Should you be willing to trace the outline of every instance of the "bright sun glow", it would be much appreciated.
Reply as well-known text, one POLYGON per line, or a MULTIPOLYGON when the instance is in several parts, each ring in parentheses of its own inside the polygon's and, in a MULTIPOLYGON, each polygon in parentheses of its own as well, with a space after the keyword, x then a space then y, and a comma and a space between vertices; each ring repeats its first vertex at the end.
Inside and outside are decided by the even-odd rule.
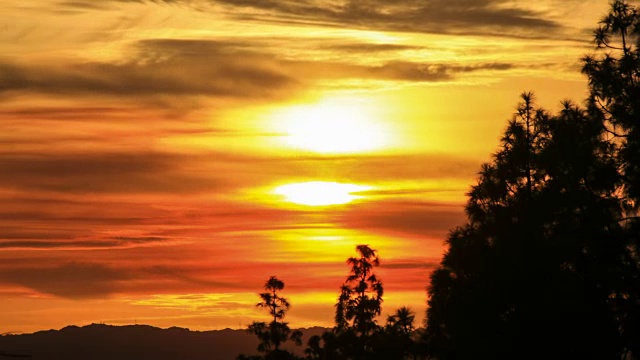
POLYGON ((274 190, 275 193, 284 197, 287 201, 298 204, 312 206, 321 206, 345 204, 362 197, 353 193, 371 189, 371 187, 352 184, 345 184, 333 182, 328 182, 315 181, 311 182, 307 182, 283 185, 278 187, 274 190))
POLYGON ((388 132, 373 114, 372 105, 360 99, 346 98, 348 99, 328 99, 315 104, 293 106, 275 114, 274 119, 279 129, 285 133, 284 142, 290 147, 305 149, 321 153, 347 153, 364 152, 381 148, 389 143, 388 132))

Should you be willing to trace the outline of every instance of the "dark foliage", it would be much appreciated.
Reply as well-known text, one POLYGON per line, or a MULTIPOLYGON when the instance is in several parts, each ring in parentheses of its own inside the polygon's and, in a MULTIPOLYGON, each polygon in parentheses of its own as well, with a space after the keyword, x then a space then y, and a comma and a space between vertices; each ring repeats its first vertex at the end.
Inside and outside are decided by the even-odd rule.
POLYGON ((640 293, 637 212, 640 195, 640 95, 638 84, 640 72, 640 14, 624 1, 615 1, 594 36, 599 53, 585 58, 583 72, 588 75, 591 93, 584 109, 566 101, 562 111, 554 115, 534 107, 532 93, 523 94, 515 116, 508 126, 491 163, 483 165, 477 185, 472 187, 466 208, 468 223, 452 231, 447 241, 449 248, 440 265, 431 276, 426 337, 430 353, 439 359, 500 358, 638 358, 640 293))
POLYGON ((594 39, 597 49, 596 53, 583 58, 583 72, 589 78, 590 92, 588 105, 595 117, 599 118, 605 127, 605 132, 614 150, 614 155, 620 169, 622 184, 621 189, 624 212, 622 224, 625 228, 625 240, 628 250, 621 262, 624 272, 621 274, 619 288, 611 295, 625 346, 625 350, 640 359, 640 220, 637 215, 640 204, 640 10, 624 1, 613 1, 609 14, 602 19, 594 34, 594 39))
POLYGON ((336 325, 332 331, 310 338, 305 354, 308 360, 320 359, 327 360, 400 360, 409 358, 416 358, 420 350, 415 340, 414 315, 409 308, 404 307, 399 309, 387 319, 387 325, 383 327, 377 324, 376 318, 381 312, 382 297, 384 292, 382 282, 373 272, 373 268, 379 265, 379 259, 376 251, 365 245, 359 245, 355 248, 360 256, 350 258, 346 261, 351 267, 350 274, 341 288, 336 308, 336 325))

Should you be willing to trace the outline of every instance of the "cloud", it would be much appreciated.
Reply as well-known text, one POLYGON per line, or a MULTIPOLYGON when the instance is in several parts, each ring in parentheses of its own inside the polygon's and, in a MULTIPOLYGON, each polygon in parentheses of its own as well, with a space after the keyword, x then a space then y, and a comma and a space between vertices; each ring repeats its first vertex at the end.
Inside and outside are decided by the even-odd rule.
POLYGON ((450 229, 462 224, 466 219, 461 205, 447 205, 440 203, 415 200, 391 200, 365 202, 353 206, 350 210, 336 217, 336 221, 346 228, 357 229, 382 234, 400 234, 409 235, 414 238, 421 237, 444 240, 450 229))
MULTIPOLYGON (((243 284, 206 279, 208 278, 203 278, 202 273, 207 270, 208 266, 203 266, 199 268, 188 267, 174 266, 153 266, 150 268, 142 270, 143 272, 154 277, 169 280, 178 281, 182 283, 202 289, 223 289, 227 291, 231 289, 239 289, 243 288, 243 284)), ((216 272, 219 275, 231 270, 228 268, 213 269, 214 276, 210 279, 216 279, 216 272)))
MULTIPOLYGON (((146 244, 158 241, 152 237, 143 238, 133 241, 127 241, 116 239, 112 239, 109 241, 104 241, 99 239, 95 240, 75 241, 63 241, 59 240, 51 241, 45 241, 33 240, 28 236, 28 240, 18 241, 0 241, 0 249, 71 249, 75 250, 82 249, 88 250, 91 249, 95 250, 109 248, 126 248, 131 247, 131 244, 146 244)), ((19 237, 26 237, 30 234, 19 233, 19 237)))
POLYGON ((0 250, 20 249, 25 250, 51 249, 68 250, 97 250, 110 248, 117 249, 124 249, 143 246, 164 246, 179 243, 175 237, 160 236, 150 229, 148 233, 142 233, 138 230, 136 235, 127 235, 125 230, 122 235, 112 235, 104 234, 110 228, 139 226, 148 222, 153 213, 138 213, 136 217, 119 216, 115 217, 107 215, 99 217, 100 207, 89 210, 95 217, 68 217, 62 216, 54 209, 49 212, 25 212, 19 213, 6 210, 0 211, 0 216, 4 221, 4 226, 0 227, 0 250))
POLYGON ((131 279, 131 275, 124 271, 98 264, 80 263, 75 262, 53 267, 36 267, 19 267, 0 270, 0 281, 24 286, 40 292, 66 298, 82 299, 87 298, 99 298, 107 296, 116 291, 120 282, 131 279))
POLYGON ((31 247, 38 248, 42 247, 51 242, 45 240, 56 240, 68 237, 69 233, 63 230, 45 229, 46 230, 31 229, 20 226, 8 226, 7 223, 28 220, 33 220, 35 217, 33 212, 13 213, 8 212, 6 213, 2 212, 2 217, 4 224, 0 230, 0 247, 10 248, 11 247, 31 247), (32 241, 35 244, 31 245, 32 241))
POLYGON ((268 95, 270 89, 275 89, 293 84, 293 80, 283 74, 261 68, 256 64, 252 65, 212 60, 209 68, 205 68, 200 63, 198 67, 190 66, 195 64, 179 64, 167 62, 161 62, 150 64, 136 64, 132 63, 120 65, 103 63, 74 64, 66 66, 33 66, 25 67, 8 63, 0 64, 0 92, 31 90, 37 92, 63 95, 86 94, 109 95, 212 95, 234 97, 244 97, 248 96, 259 97, 268 95))
POLYGON ((87 250, 155 247, 167 249, 182 244, 203 241, 203 237, 213 237, 220 249, 249 247, 255 240, 244 243, 243 236, 253 237, 271 232, 322 229, 333 226, 383 234, 407 234, 414 238, 423 237, 443 239, 449 229, 463 223, 462 204, 447 204, 428 199, 460 197, 467 189, 464 182, 448 182, 440 179, 465 179, 473 177, 477 169, 476 162, 468 159, 425 154, 409 156, 355 156, 331 157, 315 156, 291 158, 217 153, 197 155, 184 155, 158 152, 116 153, 111 152, 53 153, 36 155, 0 154, 0 167, 7 170, 0 179, 0 187, 6 192, 0 195, 0 250, 87 250), (292 182, 325 177, 330 173, 333 181, 369 183, 372 172, 376 174, 375 181, 436 181, 428 187, 382 187, 361 193, 368 200, 323 214, 312 208, 306 209, 282 207, 273 203, 279 199, 269 197, 267 186, 286 181, 292 182), (235 197, 250 190, 256 192, 255 198, 235 197))
MULTIPOLYGON (((460 74, 484 71, 503 71, 512 69, 515 65, 508 63, 482 63, 470 65, 451 63, 426 63, 402 61, 390 61, 377 65, 365 65, 336 61, 312 61, 305 59, 286 59, 273 48, 261 46, 261 41, 237 41, 170 39, 150 39, 136 42, 126 60, 118 63, 96 62, 57 63, 55 59, 49 59, 49 63, 32 64, 0 59, 0 92, 8 96, 30 93, 57 96, 61 98, 100 98, 103 102, 109 98, 119 98, 126 101, 124 105, 141 101, 146 101, 166 108, 179 107, 190 98, 215 99, 241 99, 255 101, 288 97, 305 89, 314 81, 332 79, 361 79, 420 82, 450 81, 460 74)), ((403 45, 382 45, 358 43, 350 45, 342 45, 347 52, 357 48, 364 53, 404 49, 403 45)), ((94 106, 94 110, 103 109, 117 116, 117 110, 109 106, 94 106)), ((77 116, 72 113, 60 115, 77 116)), ((98 118, 104 118, 105 114, 100 114, 98 118)), ((88 112, 91 106, 84 106, 88 112)))
POLYGON ((296 80, 271 64, 268 57, 252 53, 235 54, 224 51, 225 47, 215 41, 204 44, 186 43, 185 47, 205 46, 197 52, 190 52, 184 49, 155 48, 155 51, 144 52, 148 49, 142 41, 127 61, 120 63, 86 62, 82 63, 46 64, 19 64, 7 61, 0 62, 0 93, 11 93, 28 91, 62 96, 77 95, 144 97, 173 96, 210 96, 236 98, 270 98, 296 87, 296 80))
POLYGON ((9 189, 26 189, 81 193, 109 192, 114 193, 173 193, 194 192, 216 189, 216 182, 214 178, 206 176, 176 171, 179 164, 184 163, 186 157, 174 154, 155 152, 121 153, 113 152, 97 152, 82 154, 49 154, 29 155, 0 153, 0 168, 6 169, 0 180, 0 186, 9 189))
MULTIPOLYGON (((210 4, 227 6, 229 15, 241 20, 257 20, 295 23, 304 22, 328 26, 348 26, 353 28, 384 31, 404 31, 421 33, 487 35, 498 36, 547 37, 563 28, 561 24, 549 18, 548 14, 517 6, 507 0, 402 0, 390 2, 385 0, 345 0, 339 1, 303 0, 208 0, 210 4)), ((161 0, 153 2, 172 4, 180 3, 187 4, 201 4, 208 1, 194 1, 161 0)))
MULTIPOLYGON (((566 3, 580 4, 585 2, 574 0, 551 0, 547 10, 537 4, 507 0, 400 0, 396 1, 378 0, 110 0, 109 3, 145 3, 151 5, 185 6, 204 13, 224 14, 228 17, 241 21, 256 21, 270 24, 277 23, 348 28, 365 30, 460 35, 509 37, 531 39, 562 39, 582 42, 569 35, 571 29, 558 19, 557 13, 562 12, 569 15, 572 7, 566 3)), ((87 9, 92 6, 89 0, 65 1, 65 6, 72 9, 87 9)))
POLYGON ((70 261, 64 257, 57 257, 53 260, 37 257, 29 261, 23 258, 16 264, 4 264, 0 269, 0 283, 19 285, 44 294, 48 294, 63 298, 77 299, 104 298, 120 293, 133 294, 144 294, 177 291, 203 291, 225 292, 249 289, 246 284, 236 281, 223 281, 219 279, 229 279, 230 274, 239 278, 247 274, 239 274, 232 264, 222 264, 215 268, 203 261, 194 266, 193 259, 182 259, 182 261, 174 261, 170 264, 152 265, 146 262, 127 257, 125 261, 107 265, 103 263, 70 261))
POLYGON ((432 269, 439 265, 437 262, 430 262, 422 260, 416 260, 412 261, 404 260, 399 261, 395 261, 390 263, 386 262, 381 263, 380 267, 383 268, 400 270, 409 269, 432 269))
POLYGON ((85 121, 89 118, 95 121, 115 120, 127 121, 131 121, 131 108, 111 106, 93 107, 86 106, 82 107, 75 106, 71 107, 53 106, 31 106, 27 107, 6 107, 0 110, 0 115, 3 119, 20 121, 25 120, 33 121, 38 120, 63 121, 85 121))
POLYGON ((82 153, 45 153, 17 154, 0 152, 0 167, 7 170, 0 179, 0 185, 9 188, 84 193, 92 192, 103 193, 194 193, 236 189, 240 187, 261 186, 288 178, 314 178, 326 176, 327 172, 337 181, 370 181, 372 172, 377 173, 376 180, 411 180, 453 178, 472 179, 480 165, 477 160, 441 154, 371 155, 335 156, 267 156, 259 154, 237 154, 221 152, 206 152, 196 155, 146 150, 133 153, 119 151, 97 151, 82 153), (225 174, 233 173, 235 178, 229 179, 225 174))
POLYGON ((417 46, 400 44, 378 43, 349 42, 348 42, 344 42, 340 43, 336 43, 323 45, 320 46, 321 49, 352 53, 379 53, 394 52, 410 50, 420 50, 425 48, 421 46, 417 46))
MULTIPOLYGON (((339 254, 329 253, 335 244, 331 242, 313 248, 297 243, 297 252, 279 239, 255 233, 249 233, 224 240, 224 235, 207 232, 206 241, 200 233, 201 241, 183 244, 169 243, 161 247, 139 247, 116 252, 83 250, 69 251, 22 251, 17 258, 14 252, 0 251, 3 260, 0 269, 0 282, 23 286, 38 292, 71 299, 102 298, 117 294, 137 295, 144 294, 219 293, 255 292, 262 287, 265 278, 274 273, 286 280, 288 290, 294 292, 310 291, 309 284, 313 282, 313 291, 335 291, 349 271, 344 261, 352 251, 357 239, 344 239, 347 243, 338 247, 350 250, 339 254), (90 256, 94 262, 78 262, 73 259, 81 256, 90 256), (283 251, 292 253, 283 257, 283 251)), ((413 258, 397 257, 389 260, 390 253, 385 250, 382 271, 389 286, 415 288, 417 282, 404 284, 411 275, 411 281, 423 281, 424 275, 436 254, 426 251, 428 247, 415 243, 413 258), (401 274, 396 271, 407 270, 401 274)), ((164 242, 164 239, 143 239, 141 241, 164 242)), ((398 245, 388 244, 393 248, 398 245)))
POLYGON ((336 78, 358 78, 363 79, 386 80, 417 82, 436 82, 447 81, 455 79, 458 75, 468 73, 483 71, 502 71, 512 69, 515 65, 507 63, 494 63, 471 65, 466 66, 457 64, 429 63, 422 63, 403 61, 392 61, 379 65, 370 66, 341 63, 334 63, 314 64, 300 63, 304 66, 314 67, 325 70, 314 75, 319 78, 325 77, 336 78))
MULTIPOLYGON (((255 162, 264 162, 266 169, 278 169, 279 174, 301 177, 321 177, 329 172, 336 181, 350 181, 367 183, 372 179, 371 174, 376 174, 375 179, 379 181, 392 180, 416 180, 453 178, 462 179, 474 179, 481 164, 477 159, 441 153, 408 154, 371 155, 316 156, 312 155, 293 158, 257 158, 255 162)), ((466 189, 456 189, 464 192, 466 189)))
MULTIPOLYGON (((109 9, 106 2, 100 2, 98 3, 94 2, 90 2, 79 0, 70 0, 66 1, 58 2, 57 6, 64 9, 70 9, 73 11, 83 11, 98 10, 102 10, 109 9)), ((119 1, 125 1, 121 0, 119 1)))
MULTIPOLYGON (((388 61, 380 65, 365 65, 336 61, 327 61, 299 59, 281 59, 281 54, 268 52, 281 49, 270 49, 268 45, 260 41, 249 40, 245 42, 233 41, 169 39, 151 39, 142 41, 138 45, 148 56, 155 57, 167 56, 174 59, 191 58, 205 59, 205 62, 222 54, 226 56, 235 56, 241 59, 245 57, 266 58, 271 58, 273 67, 284 69, 300 83, 304 83, 313 80, 352 78, 420 82, 430 82, 450 80, 461 74, 483 71, 503 71, 512 69, 514 65, 510 63, 504 63, 498 62, 467 65, 452 63, 434 63, 402 61, 388 61)), ((402 49, 410 49, 415 47, 403 45, 362 43, 363 42, 349 44, 341 43, 329 45, 329 47, 340 51, 351 52, 358 51, 365 54, 373 52, 396 51, 402 49)))

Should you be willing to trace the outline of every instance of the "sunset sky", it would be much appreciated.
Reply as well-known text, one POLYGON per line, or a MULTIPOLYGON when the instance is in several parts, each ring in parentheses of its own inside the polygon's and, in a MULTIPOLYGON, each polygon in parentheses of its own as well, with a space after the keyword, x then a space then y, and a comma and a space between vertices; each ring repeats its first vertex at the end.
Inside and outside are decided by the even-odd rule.
POLYGON ((2 0, 0 12, 0 333, 24 332, 90 323, 172 325, 198 330, 245 327, 253 320, 268 320, 266 313, 254 307, 264 282, 274 274, 286 283, 283 294, 293 303, 287 319, 292 327, 332 326, 334 304, 349 269, 345 261, 361 243, 378 250, 383 264, 376 270, 385 287, 382 320, 399 306, 410 306, 423 321, 429 273, 441 257, 448 230, 464 222, 465 193, 474 182, 481 163, 490 159, 523 91, 535 91, 539 104, 555 112, 563 99, 583 100, 588 86, 580 71, 580 57, 591 52, 591 32, 608 7, 606 0, 153 0, 2 0))

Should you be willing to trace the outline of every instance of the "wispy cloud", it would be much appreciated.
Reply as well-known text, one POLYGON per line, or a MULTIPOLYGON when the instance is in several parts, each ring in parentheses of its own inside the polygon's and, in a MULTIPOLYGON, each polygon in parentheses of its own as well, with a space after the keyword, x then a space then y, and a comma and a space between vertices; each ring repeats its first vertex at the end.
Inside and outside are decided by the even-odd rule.
MULTIPOLYGON (((264 21, 297 22, 310 22, 332 26, 350 26, 355 28, 385 31, 406 31, 420 33, 490 35, 539 37, 541 29, 548 33, 558 31, 562 28, 561 24, 548 18, 547 14, 523 7, 515 6, 513 2, 505 0, 464 0, 460 1, 430 0, 425 1, 407 0, 390 2, 381 0, 356 1, 352 0, 334 1, 312 0, 297 1, 283 0, 207 0, 211 4, 228 6, 229 15, 241 20, 251 19, 264 21)), ((149 2, 172 4, 180 3, 194 5, 206 1, 180 0, 151 1, 149 2)))
POLYGON ((460 205, 451 205, 447 206, 442 204, 416 201, 383 200, 374 202, 364 203, 359 205, 351 211, 343 213, 338 220, 344 227, 379 233, 396 234, 403 234, 414 238, 433 239, 444 239, 450 230, 464 222, 464 215, 460 205))
MULTIPOLYGON (((338 1, 318 0, 302 0, 298 1, 284 0, 114 0, 110 2, 160 4, 175 6, 188 6, 203 12, 215 12, 224 9, 227 16, 240 21, 257 21, 267 23, 302 24, 332 27, 350 27, 356 29, 380 31, 394 31, 433 34, 482 35, 497 36, 535 38, 548 38, 562 34, 564 25, 548 13, 531 6, 525 6, 509 0, 463 0, 459 1, 431 0, 422 1, 412 0, 405 0, 390 2, 382 0, 342 0, 338 1)), ((87 10, 95 8, 90 2, 79 0, 62 2, 61 7, 78 10, 87 10)), ((565 4, 558 2, 558 6, 565 4)))
POLYGON ((264 68, 248 59, 243 63, 233 59, 219 57, 214 60, 198 61, 179 61, 175 59, 145 63, 132 62, 124 64, 90 63, 59 65, 36 65, 28 66, 5 62, 0 65, 0 92, 23 92, 27 91, 57 95, 131 96, 212 95, 224 97, 267 97, 278 91, 294 85, 296 81, 277 70, 264 68))
POLYGON ((82 193, 109 192, 113 193, 178 192, 201 191, 204 189, 215 190, 216 181, 209 176, 191 175, 187 172, 180 173, 172 170, 180 161, 177 155, 162 153, 141 153, 137 154, 121 153, 96 153, 92 154, 58 154, 33 156, 16 154, 0 154, 0 167, 9 169, 0 181, 0 185, 6 188, 42 190, 82 193))
POLYGON ((126 271, 96 264, 82 263, 69 263, 64 265, 53 267, 46 265, 39 267, 23 267, 0 270, 0 279, 4 282, 22 285, 40 292, 68 298, 91 298, 108 296, 118 288, 117 282, 132 278, 126 271))

